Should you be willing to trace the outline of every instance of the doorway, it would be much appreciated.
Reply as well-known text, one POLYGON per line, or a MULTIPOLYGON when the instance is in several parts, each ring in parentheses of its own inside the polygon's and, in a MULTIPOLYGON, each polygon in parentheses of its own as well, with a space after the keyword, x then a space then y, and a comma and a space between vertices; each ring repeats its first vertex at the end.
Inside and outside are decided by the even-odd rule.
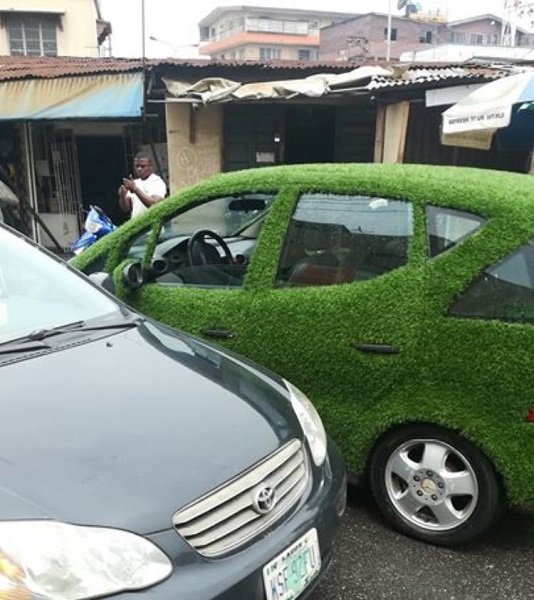
POLYGON ((310 163, 318 163, 335 162, 335 120, 336 112, 335 107, 325 106, 288 106, 285 111, 284 158, 283 162, 287 164, 310 163))
POLYGON ((118 189, 123 177, 128 176, 131 170, 127 164, 125 143, 122 136, 76 136, 80 174, 80 180, 84 211, 88 210, 90 205, 96 205, 103 209, 109 218, 117 225, 127 220, 128 216, 121 211, 118 202, 118 189))

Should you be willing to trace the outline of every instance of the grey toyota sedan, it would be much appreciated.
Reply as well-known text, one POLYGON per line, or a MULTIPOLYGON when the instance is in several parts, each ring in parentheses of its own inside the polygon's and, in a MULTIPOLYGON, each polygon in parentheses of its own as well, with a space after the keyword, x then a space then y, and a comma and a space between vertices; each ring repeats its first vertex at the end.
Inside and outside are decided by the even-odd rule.
POLYGON ((79 600, 114 595, 119 598, 188 599, 291 600, 308 595, 329 565, 335 533, 345 505, 345 469, 336 447, 327 437, 320 419, 305 395, 287 381, 237 355, 228 353, 134 313, 99 287, 18 234, 0 225, 0 596, 15 599, 79 600))

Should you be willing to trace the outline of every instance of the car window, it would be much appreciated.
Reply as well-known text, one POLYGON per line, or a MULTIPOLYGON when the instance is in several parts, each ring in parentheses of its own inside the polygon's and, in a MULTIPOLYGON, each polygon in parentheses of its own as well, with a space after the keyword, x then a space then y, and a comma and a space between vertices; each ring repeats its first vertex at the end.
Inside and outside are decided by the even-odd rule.
POLYGON ((497 319, 505 321, 534 323, 534 239, 508 255, 502 260, 486 269, 456 300, 448 313, 455 316, 491 319, 497 319))
POLYGON ((409 242, 413 232, 412 205, 407 202, 376 197, 320 194, 305 194, 300 197, 290 222, 278 270, 277 281, 278 286, 328 285, 372 279, 399 267, 407 263, 409 242))
POLYGON ((152 229, 150 227, 143 230, 132 238, 127 246, 123 256, 123 258, 129 258, 135 260, 142 261, 145 255, 148 243, 152 229))
POLYGON ((485 223, 485 219, 477 215, 452 209, 428 205, 426 208, 427 232, 427 253, 430 258, 434 257, 451 248, 456 246, 469 237, 485 223))
MULTIPOLYGON (((254 194, 250 193, 217 198, 193 206, 189 209, 172 216, 163 223, 157 240, 147 279, 162 285, 170 285, 204 287, 238 287, 242 284, 264 220, 269 211, 274 198, 274 194, 254 194)), ((151 233, 146 231, 134 238, 128 250, 128 256, 138 258, 141 251, 147 244, 151 233)))

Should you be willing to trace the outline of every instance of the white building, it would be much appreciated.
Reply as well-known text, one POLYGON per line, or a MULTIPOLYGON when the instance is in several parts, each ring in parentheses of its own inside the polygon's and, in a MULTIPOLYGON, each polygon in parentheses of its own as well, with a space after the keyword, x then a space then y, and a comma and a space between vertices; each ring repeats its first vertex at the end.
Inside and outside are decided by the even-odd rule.
POLYGON ((103 45, 111 32, 111 25, 102 19, 98 0, 0 0, 0 55, 39 56, 68 56, 97 57, 105 54, 103 45))

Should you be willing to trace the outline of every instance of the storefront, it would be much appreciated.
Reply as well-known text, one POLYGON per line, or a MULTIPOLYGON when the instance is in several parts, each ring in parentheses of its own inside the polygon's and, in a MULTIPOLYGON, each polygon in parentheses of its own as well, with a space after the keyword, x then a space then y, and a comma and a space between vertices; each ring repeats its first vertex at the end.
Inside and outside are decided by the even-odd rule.
POLYGON ((26 80, 0 83, 0 161, 1 177, 14 191, 21 201, 17 217, 23 222, 13 224, 44 245, 61 253, 79 235, 85 212, 91 204, 97 204, 119 223, 124 217, 117 208, 117 190, 122 178, 130 173, 133 156, 148 138, 153 146, 161 127, 152 120, 143 117, 144 78, 141 72, 26 80))

